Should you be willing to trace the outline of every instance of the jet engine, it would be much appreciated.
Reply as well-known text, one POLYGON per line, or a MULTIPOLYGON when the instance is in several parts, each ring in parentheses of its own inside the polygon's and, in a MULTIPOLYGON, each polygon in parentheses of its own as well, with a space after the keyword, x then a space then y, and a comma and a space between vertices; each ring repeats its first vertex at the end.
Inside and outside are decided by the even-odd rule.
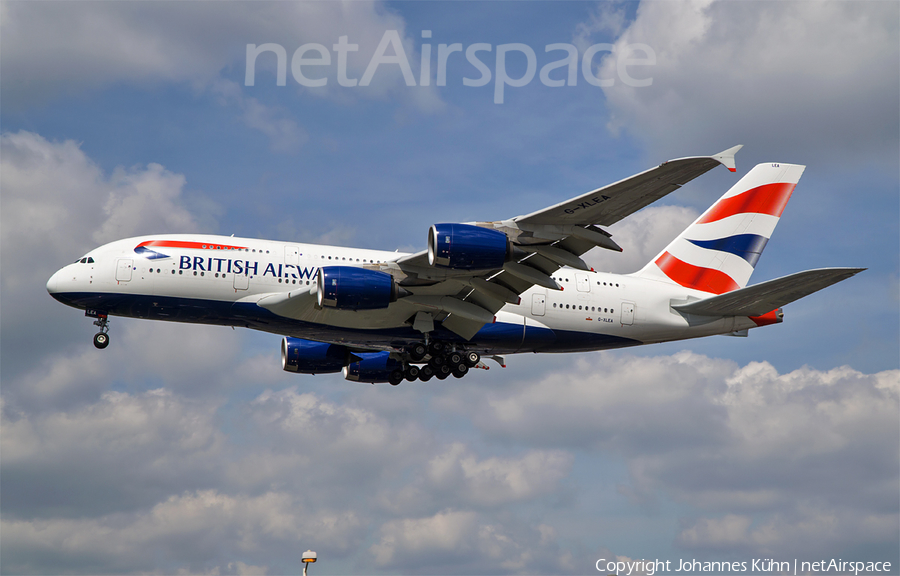
POLYGON ((344 377, 348 380, 360 382, 375 383, 391 382, 391 374, 396 371, 402 370, 402 364, 398 361, 390 358, 390 352, 379 352, 375 353, 359 353, 354 354, 362 359, 349 364, 343 368, 344 377))
POLYGON ((398 286, 391 275, 383 272, 354 267, 340 266, 321 267, 317 274, 317 302, 320 307, 328 307, 345 310, 361 310, 386 308, 400 296, 408 293, 398 286))
POLYGON ((289 337, 285 337, 282 341, 281 352, 283 370, 291 372, 307 374, 315 374, 336 373, 341 371, 347 357, 347 350, 344 346, 289 337))
POLYGON ((506 260, 509 250, 509 244, 506 234, 496 230, 463 224, 444 223, 432 225, 428 235, 428 260, 431 265, 454 269, 477 270, 501 268, 506 260))

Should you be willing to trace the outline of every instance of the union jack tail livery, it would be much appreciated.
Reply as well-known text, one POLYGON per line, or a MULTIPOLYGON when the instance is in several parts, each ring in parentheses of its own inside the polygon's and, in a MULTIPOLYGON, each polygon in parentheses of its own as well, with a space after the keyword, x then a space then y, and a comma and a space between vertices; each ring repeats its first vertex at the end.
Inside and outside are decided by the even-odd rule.
POLYGON ((772 163, 757 165, 640 271, 635 276, 650 278, 713 294, 721 294, 745 287, 763 250, 806 166, 772 163))

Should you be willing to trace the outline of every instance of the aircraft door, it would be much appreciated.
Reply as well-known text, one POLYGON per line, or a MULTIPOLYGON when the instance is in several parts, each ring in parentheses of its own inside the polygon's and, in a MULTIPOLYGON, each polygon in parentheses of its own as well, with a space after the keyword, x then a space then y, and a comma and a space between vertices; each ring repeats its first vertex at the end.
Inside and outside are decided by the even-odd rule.
POLYGON ((116 280, 120 282, 126 282, 131 280, 132 277, 133 259, 118 259, 116 271, 116 280))
POLYGON ((546 298, 546 293, 534 293, 532 299, 532 315, 537 316, 545 316, 546 298))
POLYGON ((634 316, 635 304, 631 302, 622 302, 621 309, 621 323, 624 325, 632 325, 634 320, 634 316))
POLYGON ((247 290, 249 287, 249 276, 245 270, 243 274, 234 274, 234 290, 247 290))
POLYGON ((582 292, 590 292, 590 280, 588 275, 583 273, 575 273, 577 291, 582 292))

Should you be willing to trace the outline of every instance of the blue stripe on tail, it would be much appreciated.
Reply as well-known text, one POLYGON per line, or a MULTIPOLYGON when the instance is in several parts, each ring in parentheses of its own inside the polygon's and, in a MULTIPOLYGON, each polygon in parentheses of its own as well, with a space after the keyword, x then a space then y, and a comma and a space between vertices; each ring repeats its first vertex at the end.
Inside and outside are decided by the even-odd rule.
POLYGON ((687 240, 695 245, 707 249, 731 253, 745 259, 751 266, 755 266, 769 239, 762 236, 750 234, 744 234, 711 240, 687 240))

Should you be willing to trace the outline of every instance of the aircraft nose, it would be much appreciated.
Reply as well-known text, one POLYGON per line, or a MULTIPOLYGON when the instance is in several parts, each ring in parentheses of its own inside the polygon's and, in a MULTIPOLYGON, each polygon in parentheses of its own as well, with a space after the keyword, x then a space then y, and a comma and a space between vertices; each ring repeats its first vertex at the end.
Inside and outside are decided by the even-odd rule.
POLYGON ((64 284, 63 276, 65 275, 65 269, 60 269, 51 276, 47 282, 46 287, 48 293, 56 299, 61 301, 59 295, 62 290, 63 290, 64 284))
POLYGON ((58 291, 59 283, 59 279, 60 271, 57 271, 51 276, 47 282, 46 287, 48 293, 52 295, 58 291))

